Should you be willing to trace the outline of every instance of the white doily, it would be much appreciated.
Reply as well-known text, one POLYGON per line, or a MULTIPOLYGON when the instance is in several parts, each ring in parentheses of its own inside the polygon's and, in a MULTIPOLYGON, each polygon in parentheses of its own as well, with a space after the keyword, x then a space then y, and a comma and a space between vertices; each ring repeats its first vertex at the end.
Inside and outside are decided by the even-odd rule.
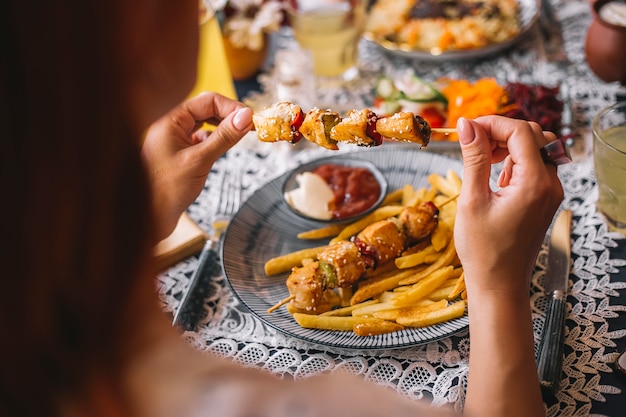
MULTIPOLYGON (((561 93, 566 104, 564 121, 574 133, 573 146, 575 162, 558 168, 566 194, 563 206, 573 210, 571 291, 569 296, 563 381, 555 403, 548 404, 548 416, 586 416, 591 414, 593 404, 620 393, 618 388, 606 383, 605 376, 613 371, 610 363, 616 356, 616 341, 626 335, 626 330, 609 329, 608 320, 626 310, 625 306, 613 305, 610 298, 626 285, 613 277, 626 264, 626 260, 613 258, 610 250, 624 244, 624 236, 609 232, 595 208, 596 188, 590 152, 590 120, 599 109, 613 102, 620 86, 600 83, 589 71, 585 62, 583 46, 586 29, 590 21, 589 5, 585 2, 552 2, 556 13, 562 23, 568 62, 547 62, 545 44, 537 27, 515 48, 501 56, 479 62, 433 64, 407 61, 383 53, 372 45, 362 44, 362 66, 364 75, 390 71, 401 65, 411 65, 424 79, 434 79, 443 75, 473 79, 485 76, 496 77, 500 82, 517 81, 561 86, 561 93)), ((196 348, 230 358, 243 365, 267 369, 279 375, 301 378, 320 373, 343 370, 359 375, 374 383, 389 387, 413 399, 424 399, 436 405, 451 404, 458 410, 462 409, 468 370, 469 340, 467 333, 411 348, 370 352, 346 351, 329 348, 325 349, 285 336, 264 324, 237 301, 222 275, 213 280, 215 291, 205 304, 207 316, 197 332, 188 332, 183 336, 196 348)), ((245 197, 271 179, 303 162, 319 156, 327 156, 329 151, 309 145, 263 144, 250 135, 215 163, 202 194, 189 209, 189 215, 208 231, 216 211, 220 183, 225 171, 244 167, 243 187, 245 197)), ((189 278, 197 266, 197 258, 191 257, 159 276, 157 284, 164 311, 175 311, 189 283, 189 278)), ((536 343, 542 331, 546 303, 542 295, 542 284, 548 248, 544 245, 540 253, 532 280, 531 296, 536 343)), ((371 93, 366 87, 349 92, 348 102, 356 106, 371 93)), ((261 94, 250 97, 252 103, 261 104, 268 97, 261 94)))

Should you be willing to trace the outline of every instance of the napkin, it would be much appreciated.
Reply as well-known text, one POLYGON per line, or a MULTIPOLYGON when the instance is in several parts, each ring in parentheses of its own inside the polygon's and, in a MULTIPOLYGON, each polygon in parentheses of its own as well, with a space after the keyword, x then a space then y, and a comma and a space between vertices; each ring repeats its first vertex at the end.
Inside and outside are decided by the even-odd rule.
POLYGON ((157 266, 159 270, 163 270, 184 259, 201 251, 204 244, 209 236, 185 213, 182 214, 173 233, 169 236, 157 244, 155 248, 155 257, 157 266))

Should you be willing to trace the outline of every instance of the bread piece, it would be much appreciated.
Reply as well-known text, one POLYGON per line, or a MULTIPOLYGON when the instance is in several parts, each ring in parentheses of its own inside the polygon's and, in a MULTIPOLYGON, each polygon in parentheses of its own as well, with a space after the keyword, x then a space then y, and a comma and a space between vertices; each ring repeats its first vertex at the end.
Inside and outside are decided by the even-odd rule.
POLYGON ((427 121, 421 117, 411 112, 399 112, 387 117, 379 118, 376 123, 376 129, 379 134, 386 139, 398 141, 416 143, 425 146, 429 143, 431 135, 431 128, 427 121))
POLYGON ((378 117, 374 112, 369 109, 355 110, 353 109, 348 112, 345 118, 330 130, 330 138, 338 142, 345 142, 355 144, 361 146, 376 146, 380 144, 379 136, 376 132, 376 121, 378 117))
POLYGON ((323 110, 316 108, 314 108, 307 112, 303 122, 299 129, 305 139, 327 149, 334 150, 338 150, 337 142, 330 137, 330 132, 333 127, 341 121, 339 114, 330 110, 323 110))
POLYGON ((304 119, 304 114, 300 106, 287 102, 279 102, 253 115, 253 121, 257 135, 259 140, 265 142, 272 142, 285 141, 295 143, 301 139, 302 135, 299 130, 301 124, 304 119))

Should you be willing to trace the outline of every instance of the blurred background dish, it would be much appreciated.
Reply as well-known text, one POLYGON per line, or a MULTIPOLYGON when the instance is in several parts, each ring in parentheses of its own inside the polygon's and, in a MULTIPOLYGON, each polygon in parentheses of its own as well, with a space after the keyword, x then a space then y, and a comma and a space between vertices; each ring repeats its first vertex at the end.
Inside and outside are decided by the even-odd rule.
MULTIPOLYGON (((431 47, 427 48, 420 47, 417 41, 411 42, 400 40, 395 40, 391 35, 387 36, 381 32, 377 32, 377 24, 372 21, 378 2, 374 4, 366 30, 364 34, 364 38, 376 44, 391 54, 412 58, 417 58, 428 61, 467 60, 484 57, 498 53, 512 46, 523 37, 537 21, 540 14, 540 0, 517 0, 518 9, 516 19, 517 28, 507 28, 510 22, 504 20, 498 29, 493 29, 494 22, 485 22, 485 28, 480 30, 494 33, 493 42, 484 44, 477 43, 476 47, 470 46, 474 39, 480 36, 473 37, 470 30, 465 29, 461 26, 437 35, 437 39, 431 39, 435 36, 433 29, 442 27, 441 22, 428 18, 423 18, 430 21, 428 25, 417 25, 414 30, 418 31, 423 27, 432 41, 431 47), (465 44, 456 47, 451 39, 455 37, 465 44), (504 31, 508 34, 503 35, 499 34, 504 31)), ((407 22, 419 22, 421 12, 417 8, 408 12, 398 9, 398 13, 405 12, 404 16, 397 16, 398 25, 407 26, 407 22)), ((459 7, 456 2, 440 1, 431 0, 430 3, 442 7, 452 4, 453 10, 467 9, 467 6, 459 7)), ((472 0, 466 0, 466 4, 476 4, 468 7, 476 9, 483 6, 472 0)), ((496 5, 501 2, 510 5, 509 0, 495 0, 491 3, 496 5)), ((387 15, 381 18, 389 22, 393 12, 389 11, 387 15)), ((415 39, 419 37, 419 33, 413 33, 405 37, 415 39)), ((470 24, 476 29, 476 21, 470 24)), ((394 27, 393 23, 388 25, 389 29, 394 27)), ((485 21, 481 16, 478 21, 485 21)))

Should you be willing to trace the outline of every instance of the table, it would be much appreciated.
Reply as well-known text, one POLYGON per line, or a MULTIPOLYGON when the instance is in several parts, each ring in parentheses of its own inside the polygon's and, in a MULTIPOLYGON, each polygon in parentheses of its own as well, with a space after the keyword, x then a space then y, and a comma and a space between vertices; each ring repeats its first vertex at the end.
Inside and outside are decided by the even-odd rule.
MULTIPOLYGON (((548 416, 622 416, 625 402, 626 376, 614 373, 612 362, 620 351, 626 349, 626 245, 623 235, 610 233, 594 207, 597 191, 591 158, 590 120, 599 109, 615 101, 623 91, 619 85, 602 83, 592 74, 586 65, 583 48, 586 29, 591 20, 588 2, 572 0, 553 0, 551 4, 564 33, 562 44, 558 38, 546 39, 538 24, 514 48, 496 56, 470 62, 429 63, 388 55, 366 40, 360 44, 362 81, 349 91, 334 92, 336 100, 348 99, 351 106, 367 105, 371 76, 409 65, 427 80, 443 76, 474 79, 491 75, 501 82, 512 81, 560 86, 566 109, 564 120, 573 134, 574 163, 560 167, 559 172, 565 191, 563 206, 573 210, 571 291, 569 296, 563 381, 556 399, 546 404, 548 416)), ((377 384, 389 387, 410 398, 425 399, 435 405, 449 404, 458 410, 462 409, 468 369, 469 340, 467 332, 434 342, 409 348, 359 352, 316 346, 290 338, 265 325, 241 304, 229 289, 225 276, 213 277, 214 294, 205 300, 206 318, 196 332, 185 332, 184 337, 196 348, 230 358, 246 366, 258 367, 286 377, 302 378, 319 373, 346 370, 377 384)), ((246 198, 269 180, 306 161, 328 155, 330 151, 305 145, 263 144, 250 135, 215 163, 202 193, 187 212, 208 232, 216 210, 221 179, 227 171, 244 167, 243 192, 246 198)), ((164 311, 175 311, 198 264, 197 257, 191 257, 159 275, 157 284, 164 311)), ((542 296, 542 279, 546 263, 547 247, 544 243, 532 279, 531 297, 536 342, 540 336, 545 315, 545 300, 542 296)), ((266 88, 269 74, 259 76, 260 91, 249 93, 245 100, 252 106, 258 106, 271 99, 266 88)), ((280 49, 293 40, 288 33, 280 33, 274 41, 280 49)), ((453 157, 460 157, 453 147, 438 151, 453 157)), ((257 86, 254 82, 239 85, 241 93, 257 86)))

